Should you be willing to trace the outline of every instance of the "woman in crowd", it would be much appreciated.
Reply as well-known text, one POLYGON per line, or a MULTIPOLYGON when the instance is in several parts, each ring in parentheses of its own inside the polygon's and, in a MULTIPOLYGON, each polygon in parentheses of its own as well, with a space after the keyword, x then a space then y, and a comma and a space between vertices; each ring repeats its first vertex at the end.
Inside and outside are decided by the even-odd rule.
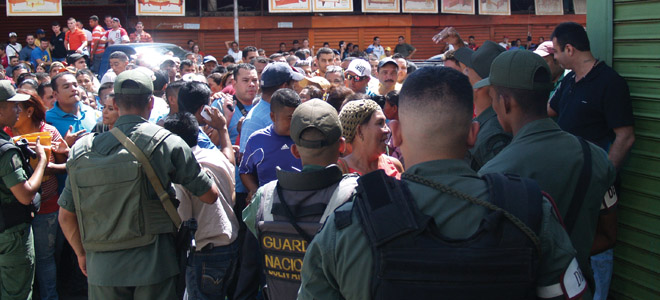
POLYGON ((390 132, 389 128, 385 122, 386 118, 380 107, 375 101, 363 99, 348 102, 341 110, 339 117, 343 130, 343 134, 351 152, 342 158, 339 159, 338 164, 344 173, 351 172, 355 172, 361 175, 380 169, 384 170, 386 174, 399 179, 404 170, 402 164, 396 159, 385 154, 386 150, 387 142, 390 132))
POLYGON ((47 73, 47 66, 43 63, 40 64, 36 66, 38 67, 35 68, 35 72, 38 73, 47 73))
POLYGON ((102 101, 103 106, 102 115, 102 121, 97 124, 91 132, 96 132, 100 133, 108 131, 112 129, 115 123, 119 116, 115 106, 113 106, 114 98, 114 94, 108 94, 102 101))
POLYGON ((50 77, 53 78, 58 74, 60 70, 64 68, 64 65, 60 62, 56 62, 53 62, 50 67, 49 72, 50 77))
POLYGON ((46 108, 37 93, 31 90, 19 89, 18 93, 30 95, 30 99, 19 103, 21 111, 14 127, 3 129, 11 136, 18 136, 38 132, 48 132, 51 136, 52 153, 49 160, 41 187, 41 202, 39 211, 32 222, 32 226, 34 238, 36 277, 38 282, 40 293, 43 299, 57 298, 57 276, 55 251, 63 242, 62 236, 58 234, 59 227, 58 218, 59 207, 57 203, 59 196, 56 174, 62 174, 66 172, 65 164, 67 159, 68 147, 55 127, 46 123, 45 118, 46 108))
POLYGON ((203 59, 204 53, 200 51, 200 48, 198 44, 195 44, 192 49, 192 53, 194 54, 195 60, 198 65, 201 65, 203 61, 203 59))
POLYGON ((96 96, 97 91, 100 86, 99 82, 89 69, 84 69, 77 71, 75 76, 79 86, 83 87, 86 91, 91 93, 96 96))

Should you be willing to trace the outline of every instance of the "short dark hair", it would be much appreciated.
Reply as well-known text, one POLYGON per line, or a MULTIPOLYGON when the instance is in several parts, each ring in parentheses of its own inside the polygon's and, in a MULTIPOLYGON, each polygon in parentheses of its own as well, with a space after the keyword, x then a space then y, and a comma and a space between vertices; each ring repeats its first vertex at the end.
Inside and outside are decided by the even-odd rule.
POLYGON ((283 57, 284 55, 280 53, 274 53, 270 55, 269 58, 270 61, 274 61, 276 58, 283 57))
POLYGON ((215 84, 220 85, 221 85, 221 83, 223 75, 220 73, 211 73, 207 78, 207 79, 210 83, 211 79, 215 84))
POLYGON ((228 54, 224 56, 221 61, 223 63, 229 62, 230 63, 235 63, 235 58, 231 55, 228 54))
MULTIPOLYGON (((118 107, 125 109, 133 109, 144 110, 148 106, 151 99, 152 95, 151 93, 143 94, 123 94, 115 93, 115 102, 118 107)), ((121 83, 121 88, 139 89, 139 85, 134 81, 130 80, 126 80, 121 83)))
POLYGON ((258 52, 256 47, 252 46, 246 46, 242 51, 242 56, 245 60, 247 57, 248 52, 258 52))
POLYGON ((400 38, 405 39, 405 37, 401 35, 397 37, 400 38))
POLYGON ((375 41, 375 40, 379 39, 379 36, 374 36, 373 40, 375 41))
POLYGON ((60 73, 59 73, 52 78, 51 79, 52 87, 54 91, 58 91, 58 79, 67 75, 70 75, 75 77, 74 74, 67 72, 62 72, 60 73))
POLYGON ((399 111, 401 112, 409 110, 416 114, 421 113, 431 113, 442 112, 446 114, 450 114, 458 121, 465 123, 465 130, 462 134, 466 134, 473 116, 473 91, 467 76, 458 71, 451 68, 441 67, 426 67, 418 70, 409 76, 402 86, 399 95, 399 111))
POLYGON ((60 26, 59 23, 60 22, 54 21, 51 23, 51 26, 60 26))
POLYGON ((301 104, 301 100, 299 95, 294 90, 287 88, 283 88, 273 92, 270 103, 270 111, 274 113, 278 113, 282 108, 287 107, 291 107, 296 108, 301 104))
POLYGON ((94 76, 91 70, 87 69, 80 69, 82 70, 78 70, 75 75, 76 78, 81 75, 85 75, 89 76, 93 81, 94 76))
POLYGON ((411 74, 418 69, 417 65, 413 62, 411 61, 407 61, 407 74, 409 75, 411 74))
POLYGON ((37 88, 37 92, 40 97, 43 98, 45 94, 45 89, 47 88, 51 88, 52 90, 52 86, 51 82, 46 82, 39 84, 39 86, 37 88))
POLYGON ((129 59, 125 52, 119 51, 115 51, 110 54, 109 59, 118 59, 125 62, 129 61, 129 59))
POLYGON ((554 30, 550 38, 552 39, 556 38, 557 42, 560 47, 560 51, 564 51, 565 45, 570 44, 575 48, 580 51, 590 51, 590 44, 587 33, 583 26, 577 23, 573 22, 565 22, 558 25, 554 30))
POLYGON ((99 21, 99 20, 98 16, 94 15, 93 15, 89 17, 89 20, 98 21, 99 21))
POLYGON ((211 72, 212 73, 216 73, 223 74, 228 72, 227 68, 226 67, 221 65, 217 65, 211 72))
POLYGON ((199 132, 199 125, 195 117, 191 113, 187 112, 180 112, 167 116, 164 121, 163 127, 166 129, 182 138, 185 143, 190 147, 196 146, 199 132))
POLYGON ((326 101, 337 110, 338 114, 341 107, 346 98, 354 94, 354 93, 350 88, 342 86, 334 87, 334 86, 329 89, 326 101))
MULTIPOLYGON (((106 82, 102 84, 101 85, 98 90, 97 94, 100 95, 102 91, 103 91, 107 89, 114 89, 114 83, 112 82, 106 82)), ((100 99, 100 101, 103 101, 105 99, 100 99)))
POLYGON ((323 90, 322 90, 316 86, 311 84, 310 84, 305 87, 301 90, 308 90, 309 96, 310 94, 310 99, 319 98, 317 99, 322 99, 324 93, 323 90))
POLYGON ((194 81, 190 82, 186 82, 180 89, 178 93, 177 104, 178 102, 179 112, 189 112, 194 114, 196 112, 202 107, 209 104, 210 101, 211 91, 208 85, 205 83, 194 81))
POLYGON ((166 89, 166 97, 168 98, 172 96, 176 96, 178 99, 178 94, 180 89, 185 83, 185 82, 181 80, 177 80, 179 81, 176 81, 169 83, 166 89))
POLYGON ((551 90, 531 90, 510 88, 498 86, 493 86, 497 94, 509 98, 514 99, 520 108, 525 114, 535 116, 547 116, 547 100, 551 90))
POLYGON ((305 60, 306 58, 305 51, 304 51, 301 49, 297 50, 296 50, 294 54, 296 56, 301 60, 305 60))
POLYGON ((237 77, 240 70, 241 69, 248 70, 246 71, 256 70, 256 67, 255 69, 254 65, 246 63, 242 63, 237 65, 233 72, 234 78, 235 81, 237 77))
POLYGON ((49 77, 49 74, 44 72, 37 72, 36 74, 35 72, 36 79, 40 81, 41 81, 49 77))
POLYGON ((258 56, 254 58, 250 61, 250 64, 254 65, 256 63, 268 64, 270 62, 268 58, 262 56, 258 56))
POLYGON ((321 57, 319 56, 322 54, 330 54, 334 55, 334 54, 333 50, 327 47, 323 47, 319 49, 316 54, 317 59, 321 57))
POLYGON ((294 44, 296 44, 300 42, 296 39, 295 39, 291 42, 294 44))
POLYGON ((182 60, 180 64, 179 69, 180 72, 184 70, 182 69, 185 67, 190 67, 194 66, 193 62, 191 60, 185 59, 183 60, 182 60))
POLYGON ((475 36, 473 35, 471 35, 467 38, 473 38, 474 40, 475 36))
POLYGON ((153 81, 154 92, 159 91, 161 91, 169 81, 169 76, 167 72, 163 70, 158 70, 154 72, 154 76, 155 78, 153 81))
POLYGON ((385 95, 385 101, 391 105, 392 106, 398 106, 399 98, 399 91, 393 90, 385 95))

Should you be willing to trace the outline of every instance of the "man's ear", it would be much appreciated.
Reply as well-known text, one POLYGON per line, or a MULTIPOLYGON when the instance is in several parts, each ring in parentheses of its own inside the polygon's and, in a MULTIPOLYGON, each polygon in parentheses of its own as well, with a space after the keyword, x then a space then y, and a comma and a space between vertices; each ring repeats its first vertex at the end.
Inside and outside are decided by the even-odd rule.
POLYGON ((468 149, 472 148, 475 145, 480 127, 479 123, 476 121, 472 121, 470 128, 468 133, 467 142, 468 149))
POLYGON ((273 112, 271 112, 269 113, 271 121, 274 122, 275 122, 275 116, 273 112))
POLYGON ((292 144, 290 148, 290 150, 293 156, 298 159, 302 159, 301 158, 299 151, 299 150, 296 144, 292 144))

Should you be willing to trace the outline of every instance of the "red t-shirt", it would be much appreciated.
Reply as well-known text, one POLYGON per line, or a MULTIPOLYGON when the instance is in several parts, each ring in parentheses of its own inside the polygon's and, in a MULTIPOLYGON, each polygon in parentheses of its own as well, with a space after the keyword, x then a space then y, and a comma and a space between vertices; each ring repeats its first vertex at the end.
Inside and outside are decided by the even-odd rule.
POLYGON ((83 42, 87 41, 87 38, 85 34, 82 30, 76 28, 76 30, 72 31, 68 31, 65 36, 65 41, 68 41, 69 45, 69 49, 68 50, 72 51, 76 51, 83 43, 83 42))

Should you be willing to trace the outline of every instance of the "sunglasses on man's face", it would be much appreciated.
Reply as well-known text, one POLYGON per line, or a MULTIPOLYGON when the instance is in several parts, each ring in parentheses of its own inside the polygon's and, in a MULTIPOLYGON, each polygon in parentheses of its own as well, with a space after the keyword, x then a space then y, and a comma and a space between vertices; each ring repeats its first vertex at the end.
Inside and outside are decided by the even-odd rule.
POLYGON ((359 82, 367 78, 367 76, 357 76, 348 74, 346 77, 347 80, 351 80, 355 82, 359 82))

